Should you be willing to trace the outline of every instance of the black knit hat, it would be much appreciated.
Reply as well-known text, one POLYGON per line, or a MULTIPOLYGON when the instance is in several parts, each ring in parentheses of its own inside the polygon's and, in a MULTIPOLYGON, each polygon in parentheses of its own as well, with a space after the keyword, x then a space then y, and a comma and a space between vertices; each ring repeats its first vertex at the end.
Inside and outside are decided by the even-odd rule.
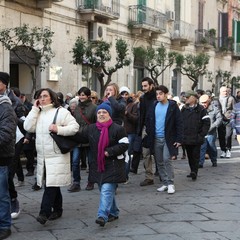
POLYGON ((10 81, 10 77, 8 73, 4 72, 0 72, 0 81, 2 81, 2 83, 6 85, 7 87, 10 81))

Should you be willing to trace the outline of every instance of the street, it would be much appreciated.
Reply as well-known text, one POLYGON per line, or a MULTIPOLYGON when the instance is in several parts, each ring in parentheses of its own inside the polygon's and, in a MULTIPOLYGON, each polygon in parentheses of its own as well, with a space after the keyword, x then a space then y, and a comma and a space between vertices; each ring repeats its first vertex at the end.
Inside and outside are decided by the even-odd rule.
POLYGON ((229 239, 233 240, 240 239, 240 179, 239 175, 240 171, 240 148, 236 140, 233 139, 232 159, 218 159, 218 167, 213 168, 210 161, 206 159, 204 168, 199 169, 199 175, 197 181, 193 181, 185 176, 189 173, 189 168, 187 160, 181 160, 181 152, 174 164, 175 168, 175 180, 176 194, 170 195, 166 192, 157 192, 156 189, 161 186, 158 177, 155 177, 155 181, 154 185, 143 187, 139 186, 140 181, 144 180, 144 171, 142 161, 141 161, 138 175, 130 174, 130 180, 128 184, 120 184, 118 188, 116 198, 120 211, 119 219, 113 222, 105 224, 105 227, 101 227, 95 223, 99 198, 99 193, 97 187, 92 191, 88 191, 84 190, 87 183, 87 174, 85 170, 81 171, 82 179, 81 183, 82 191, 74 193, 68 193, 67 187, 62 188, 64 210, 62 218, 54 221, 49 221, 43 226, 36 221, 40 206, 43 190, 38 191, 34 191, 30 188, 34 182, 34 177, 25 178, 25 186, 17 188, 18 192, 21 209, 21 213, 18 219, 13 220, 12 229, 12 234, 9 239, 33 240, 38 239, 45 240, 74 240, 87 239, 91 240, 98 239, 139 240, 153 240, 157 239, 168 240, 203 240, 201 239, 224 240, 229 239))

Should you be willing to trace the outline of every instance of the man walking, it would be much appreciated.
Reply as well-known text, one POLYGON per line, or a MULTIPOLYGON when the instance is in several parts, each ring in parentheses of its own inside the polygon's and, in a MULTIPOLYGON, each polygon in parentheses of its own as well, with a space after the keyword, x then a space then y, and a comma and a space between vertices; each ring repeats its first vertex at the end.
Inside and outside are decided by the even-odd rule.
MULTIPOLYGON (((142 89, 144 93, 140 98, 140 116, 139 131, 138 135, 142 137, 142 132, 145 126, 146 135, 147 136, 151 131, 152 126, 150 124, 150 117, 151 117, 150 113, 155 100, 156 100, 156 94, 154 86, 154 83, 152 79, 148 77, 146 77, 142 79, 142 89)), ((150 152, 150 148, 145 148, 150 146, 143 145, 143 155, 144 159, 145 175, 145 180, 140 183, 140 186, 145 186, 154 184, 153 178, 152 161, 152 152, 150 152)))
POLYGON ((186 92, 186 102, 181 111, 183 119, 183 144, 185 145, 189 164, 191 172, 187 177, 191 177, 193 181, 197 179, 198 170, 200 155, 200 150, 201 146, 204 142, 204 138, 207 134, 210 126, 210 120, 208 115, 206 109, 202 106, 198 104, 198 96, 196 92, 190 90, 186 92))
POLYGON ((160 192, 166 191, 170 194, 175 193, 174 178, 174 168, 172 162, 172 157, 178 155, 178 147, 181 145, 183 136, 183 125, 181 113, 177 103, 173 100, 168 100, 168 88, 162 85, 155 87, 157 101, 155 104, 152 114, 151 122, 152 130, 150 146, 154 146, 154 154, 158 169, 160 178, 164 184, 156 190, 160 192))
MULTIPOLYGON (((8 166, 11 162, 14 156, 15 150, 16 117, 9 98, 0 94, 0 239, 4 239, 11 235, 11 201, 8 188, 8 166)), ((4 83, 0 80, 0 90, 4 83)))
POLYGON ((221 154, 220 157, 223 158, 229 158, 231 157, 232 137, 233 131, 232 127, 230 123, 230 119, 233 108, 235 101, 233 97, 228 93, 228 89, 226 86, 222 86, 220 89, 219 101, 221 106, 223 119, 222 123, 218 128, 218 132, 219 142, 221 150, 221 154))
POLYGON ((220 109, 213 104, 211 104, 211 98, 206 94, 205 94, 200 97, 199 102, 207 111, 210 119, 211 123, 209 130, 206 136, 205 135, 205 140, 203 144, 201 146, 200 155, 199 168, 203 168, 203 167, 205 160, 205 155, 207 151, 208 153, 213 167, 217 167, 217 150, 216 145, 217 133, 217 129, 219 125, 220 125, 222 121, 222 117, 220 109))
MULTIPOLYGON (((14 95, 12 91, 8 87, 10 81, 10 77, 8 73, 4 72, 0 72, 0 79, 1 83, 0 90, 0 95, 3 95, 9 97, 10 101, 11 101, 13 110, 14 110, 17 117, 17 125, 21 131, 22 129, 23 131, 23 120, 25 117, 24 112, 25 114, 25 110, 19 98, 14 95)), ((15 188, 13 180, 16 170, 16 164, 13 160, 10 165, 8 167, 8 172, 9 178, 8 176, 9 192, 11 200, 11 215, 13 219, 17 218, 18 217, 20 213, 19 202, 17 198, 18 196, 17 192, 15 188)))

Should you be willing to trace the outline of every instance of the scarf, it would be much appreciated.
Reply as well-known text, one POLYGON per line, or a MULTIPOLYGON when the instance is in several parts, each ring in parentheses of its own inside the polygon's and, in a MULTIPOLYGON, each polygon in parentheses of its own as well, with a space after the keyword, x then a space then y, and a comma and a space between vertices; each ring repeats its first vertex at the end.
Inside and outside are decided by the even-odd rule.
POLYGON ((105 169, 105 148, 109 145, 109 141, 108 130, 110 126, 111 126, 113 122, 112 119, 111 119, 106 122, 102 123, 98 122, 96 122, 96 126, 101 132, 98 144, 98 153, 97 158, 98 170, 99 172, 103 172, 105 169))

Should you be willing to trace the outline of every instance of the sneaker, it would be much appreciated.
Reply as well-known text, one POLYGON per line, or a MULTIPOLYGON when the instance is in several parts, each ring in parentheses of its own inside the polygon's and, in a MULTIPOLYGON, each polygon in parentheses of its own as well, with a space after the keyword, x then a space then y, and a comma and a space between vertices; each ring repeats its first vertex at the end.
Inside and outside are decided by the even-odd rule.
POLYGON ((157 189, 158 192, 163 192, 168 190, 168 186, 163 185, 163 186, 157 189))
POLYGON ((45 214, 40 214, 36 219, 40 224, 44 225, 46 223, 48 219, 45 214))
POLYGON ((57 219, 61 217, 62 215, 62 211, 55 211, 53 212, 52 212, 48 219, 48 220, 52 221, 57 219))
POLYGON ((222 151, 220 157, 221 158, 225 158, 226 156, 226 152, 224 151, 222 151))
POLYGON ((40 190, 42 188, 36 184, 38 183, 36 181, 32 187, 33 190, 36 191, 40 190))
POLYGON ((24 181, 17 181, 14 185, 16 186, 14 187, 19 187, 24 186, 24 181))
POLYGON ((212 167, 217 167, 217 162, 213 162, 212 165, 212 167))
POLYGON ((0 229, 0 239, 4 239, 8 238, 11 234, 11 229, 0 229))
POLYGON ((194 172, 192 172, 190 173, 192 180, 196 180, 197 178, 197 174, 194 172))
POLYGON ((86 186, 85 190, 93 190, 94 188, 94 183, 88 182, 87 186, 86 186))
POLYGON ((34 174, 34 172, 30 171, 28 171, 25 176, 29 177, 27 176, 33 176, 34 174))
POLYGON ((19 216, 20 212, 19 201, 15 198, 16 199, 12 199, 11 202, 11 218, 14 219, 15 219, 19 216))
POLYGON ((127 180, 122 184, 127 185, 129 182, 129 180, 127 180))
POLYGON ((104 218, 100 217, 98 217, 95 222, 101 226, 102 227, 104 227, 105 223, 105 222, 104 218))
POLYGON ((171 184, 169 185, 168 186, 168 194, 174 194, 175 192, 175 186, 171 184))
POLYGON ((79 192, 81 189, 79 184, 73 183, 68 189, 69 192, 79 192))
POLYGON ((140 186, 144 186, 153 185, 154 183, 154 181, 149 179, 146 179, 140 183, 140 186))
POLYGON ((117 220, 119 217, 118 216, 114 216, 111 214, 109 214, 108 218, 108 222, 111 222, 117 220))
POLYGON ((231 156, 231 154, 230 150, 227 150, 226 153, 226 158, 230 158, 231 156))

